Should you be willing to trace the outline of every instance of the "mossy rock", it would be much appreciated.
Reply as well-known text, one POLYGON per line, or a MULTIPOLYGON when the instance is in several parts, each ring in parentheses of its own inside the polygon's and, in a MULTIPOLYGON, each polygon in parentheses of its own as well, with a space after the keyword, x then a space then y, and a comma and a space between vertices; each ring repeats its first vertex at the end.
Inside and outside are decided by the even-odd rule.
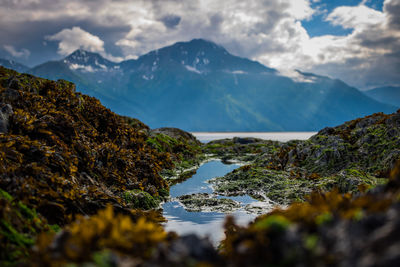
MULTIPOLYGON (((131 190, 123 193, 123 197, 126 202, 133 208, 137 208, 147 210, 151 209, 158 208, 160 203, 161 203, 161 198, 159 197, 154 197, 152 196, 148 193, 144 191, 138 190, 131 190)), ((161 194, 166 194, 166 191, 161 194)))
POLYGON ((241 206, 239 203, 231 199, 225 198, 218 198, 210 194, 204 193, 198 193, 196 194, 186 195, 180 196, 177 198, 183 205, 187 211, 194 212, 206 211, 208 212, 212 211, 217 212, 231 212, 236 210, 240 208, 241 206))

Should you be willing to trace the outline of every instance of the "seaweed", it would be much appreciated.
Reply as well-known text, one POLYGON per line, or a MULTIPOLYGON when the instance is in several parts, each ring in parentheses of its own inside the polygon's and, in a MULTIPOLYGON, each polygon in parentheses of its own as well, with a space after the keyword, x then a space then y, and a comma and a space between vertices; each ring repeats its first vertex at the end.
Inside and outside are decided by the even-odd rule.
POLYGON ((361 194, 342 194, 336 189, 330 192, 324 193, 313 192, 305 202, 293 203, 285 209, 276 209, 268 214, 259 216, 255 221, 247 227, 242 227, 235 224, 233 218, 228 218, 225 224, 226 237, 221 246, 221 251, 225 256, 229 266, 273 266, 303 265, 308 266, 343 265, 356 266, 368 259, 368 263, 373 265, 388 266, 400 261, 398 253, 389 249, 378 249, 379 245, 387 248, 396 247, 399 243, 397 226, 400 222, 400 160, 393 170, 388 184, 379 186, 374 190, 361 194))
POLYGON ((101 259, 107 261, 113 254, 115 259, 124 255, 141 262, 151 257, 158 246, 174 239, 175 235, 168 235, 158 223, 149 220, 142 216, 135 220, 130 216, 116 213, 110 204, 104 210, 100 210, 97 214, 87 217, 79 215, 74 222, 68 225, 60 232, 56 234, 43 233, 39 235, 36 244, 35 251, 32 256, 32 264, 40 266, 60 266, 73 263, 96 262, 101 259))
POLYGON ((0 73, 0 102, 8 104, 14 109, 9 119, 8 132, 0 135, 0 156, 1 166, 0 187, 18 199, 24 200, 27 205, 34 208, 48 219, 50 223, 64 224, 70 222, 76 214, 94 214, 97 210, 105 207, 108 202, 123 209, 128 205, 120 195, 127 190, 142 190, 153 196, 158 196, 160 191, 169 187, 160 174, 161 170, 173 167, 169 153, 160 153, 146 143, 148 137, 145 125, 137 121, 119 116, 103 106, 97 99, 75 92, 75 86, 71 83, 61 80, 55 82, 1 68, 0 73))

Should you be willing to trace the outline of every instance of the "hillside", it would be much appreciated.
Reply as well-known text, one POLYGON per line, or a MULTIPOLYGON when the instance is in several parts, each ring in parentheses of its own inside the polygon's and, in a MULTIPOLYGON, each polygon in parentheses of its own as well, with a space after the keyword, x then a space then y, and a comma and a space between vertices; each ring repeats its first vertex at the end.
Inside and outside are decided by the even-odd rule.
POLYGON ((118 63, 114 63, 103 58, 99 54, 78 50, 60 61, 44 63, 29 70, 31 74, 50 79, 65 79, 76 83, 78 91, 97 97, 103 104, 115 112, 140 119, 151 127, 156 128, 165 126, 176 127, 189 131, 315 131, 324 127, 337 125, 349 120, 376 112, 390 113, 396 111, 396 107, 378 102, 366 96, 358 90, 341 81, 308 73, 297 71, 297 78, 284 77, 278 72, 257 62, 230 54, 226 49, 214 43, 201 39, 195 39, 188 42, 181 42, 149 52, 135 60, 129 60, 118 63))
POLYGON ((389 104, 395 106, 399 107, 400 105, 400 87, 389 86, 387 87, 381 87, 372 89, 365 92, 366 95, 380 102, 389 104))

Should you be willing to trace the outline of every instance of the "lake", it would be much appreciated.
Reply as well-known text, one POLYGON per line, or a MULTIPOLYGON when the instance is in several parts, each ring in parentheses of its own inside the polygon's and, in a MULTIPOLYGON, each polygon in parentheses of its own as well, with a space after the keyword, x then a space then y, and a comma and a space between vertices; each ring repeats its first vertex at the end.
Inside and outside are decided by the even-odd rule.
POLYGON ((204 143, 215 140, 228 138, 239 137, 251 137, 258 138, 266 140, 271 140, 275 141, 286 142, 290 140, 306 140, 318 132, 192 132, 193 135, 200 141, 204 143))

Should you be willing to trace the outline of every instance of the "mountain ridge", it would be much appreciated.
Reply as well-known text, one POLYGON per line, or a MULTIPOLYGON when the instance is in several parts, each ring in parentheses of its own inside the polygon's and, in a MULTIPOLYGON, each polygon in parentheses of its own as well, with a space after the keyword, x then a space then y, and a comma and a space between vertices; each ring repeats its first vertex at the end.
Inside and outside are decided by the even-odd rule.
POLYGON ((13 69, 19 72, 24 72, 30 69, 29 68, 29 67, 13 60, 5 59, 0 58, 0 66, 2 66, 8 68, 13 69))
POLYGON ((386 86, 384 87, 380 87, 374 88, 365 92, 365 94, 374 99, 380 102, 390 104, 395 106, 400 107, 400 86, 386 86))
POLYGON ((178 127, 190 131, 313 131, 323 127, 336 125, 348 120, 380 111, 388 113, 395 111, 395 107, 380 103, 366 96, 358 90, 339 80, 299 71, 299 81, 281 75, 274 69, 266 67, 258 62, 232 55, 224 48, 212 42, 201 39, 194 39, 188 42, 179 42, 147 53, 134 60, 128 60, 117 63, 106 60, 100 54, 79 50, 56 63, 47 62, 28 70, 31 74, 50 79, 66 79, 76 83, 78 90, 98 98, 109 108, 120 114, 139 118, 153 128, 164 126, 178 127))

